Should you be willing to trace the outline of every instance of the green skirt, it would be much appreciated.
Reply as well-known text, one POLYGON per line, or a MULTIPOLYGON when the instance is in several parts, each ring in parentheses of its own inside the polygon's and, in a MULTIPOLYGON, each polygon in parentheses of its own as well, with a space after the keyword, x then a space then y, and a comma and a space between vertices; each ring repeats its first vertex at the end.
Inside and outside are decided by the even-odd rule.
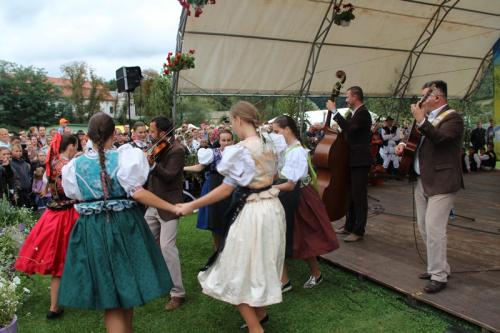
POLYGON ((87 309, 97 309, 130 308, 142 305, 158 297, 168 294, 172 286, 170 275, 160 250, 144 219, 144 213, 142 209, 136 206, 122 211, 110 211, 107 219, 105 212, 98 214, 80 216, 71 234, 59 292, 58 305, 63 306, 87 309))

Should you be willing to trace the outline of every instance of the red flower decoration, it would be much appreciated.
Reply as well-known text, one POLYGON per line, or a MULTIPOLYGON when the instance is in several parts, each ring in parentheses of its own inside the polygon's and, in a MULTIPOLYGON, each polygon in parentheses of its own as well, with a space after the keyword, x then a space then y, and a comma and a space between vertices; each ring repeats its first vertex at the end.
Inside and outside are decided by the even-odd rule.
POLYGON ((195 11, 195 17, 199 17, 203 12, 203 7, 208 4, 214 4, 217 2, 214 0, 178 0, 182 7, 186 9, 187 11, 187 15, 190 16, 191 14, 191 10, 190 12, 191 6, 195 11))
POLYGON ((195 67, 194 61, 195 59, 193 55, 196 52, 192 48, 186 53, 177 52, 174 57, 172 52, 168 52, 167 62, 163 64, 163 75, 169 75, 173 72, 177 72, 184 69, 189 69, 195 67))

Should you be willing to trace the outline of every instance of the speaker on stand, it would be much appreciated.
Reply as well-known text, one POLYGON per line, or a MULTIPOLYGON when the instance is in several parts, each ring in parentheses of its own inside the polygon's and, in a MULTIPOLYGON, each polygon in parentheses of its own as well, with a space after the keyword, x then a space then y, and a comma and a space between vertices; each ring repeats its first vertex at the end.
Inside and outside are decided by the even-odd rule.
MULTIPOLYGON (((116 77, 118 93, 127 92, 128 104, 128 115, 129 125, 131 125, 131 114, 130 97, 130 93, 134 91, 136 87, 140 86, 141 81, 142 77, 141 69, 138 65, 133 67, 122 67, 116 70, 116 77)), ((131 139, 131 133, 129 130, 129 139, 131 139)))

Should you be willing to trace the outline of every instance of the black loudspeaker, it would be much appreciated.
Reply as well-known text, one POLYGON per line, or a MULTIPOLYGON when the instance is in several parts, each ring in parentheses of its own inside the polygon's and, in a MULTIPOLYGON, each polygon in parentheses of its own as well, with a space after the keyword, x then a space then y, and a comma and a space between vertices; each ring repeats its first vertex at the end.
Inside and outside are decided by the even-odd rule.
POLYGON ((116 76, 117 86, 118 92, 134 92, 135 88, 139 86, 142 78, 141 68, 138 66, 133 67, 122 67, 116 70, 116 76))

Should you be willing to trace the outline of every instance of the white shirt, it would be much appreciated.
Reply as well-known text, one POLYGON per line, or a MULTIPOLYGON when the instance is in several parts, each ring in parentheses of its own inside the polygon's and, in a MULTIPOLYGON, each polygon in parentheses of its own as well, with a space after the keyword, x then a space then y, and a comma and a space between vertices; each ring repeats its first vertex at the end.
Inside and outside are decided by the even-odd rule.
POLYGON ((280 176, 292 182, 296 183, 303 178, 307 177, 308 173, 307 150, 305 149, 296 141, 296 142, 290 145, 285 152, 283 167, 280 171, 280 176))

